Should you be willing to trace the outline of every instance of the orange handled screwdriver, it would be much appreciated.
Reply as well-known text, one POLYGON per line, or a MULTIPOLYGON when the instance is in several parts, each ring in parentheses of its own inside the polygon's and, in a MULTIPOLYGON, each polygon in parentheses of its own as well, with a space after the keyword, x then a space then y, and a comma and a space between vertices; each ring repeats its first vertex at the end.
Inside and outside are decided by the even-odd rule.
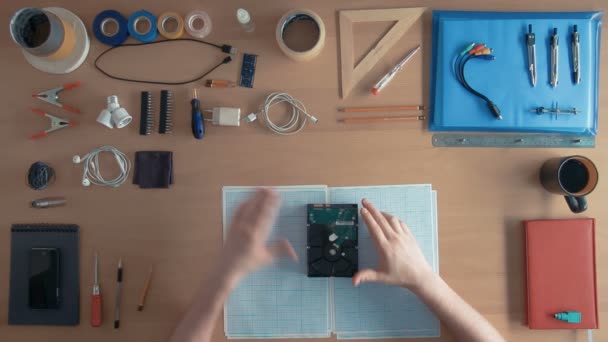
POLYGON ((102 322, 102 301, 98 279, 98 255, 99 254, 95 253, 94 268, 94 281, 92 290, 91 307, 91 327, 97 327, 101 326, 102 322))

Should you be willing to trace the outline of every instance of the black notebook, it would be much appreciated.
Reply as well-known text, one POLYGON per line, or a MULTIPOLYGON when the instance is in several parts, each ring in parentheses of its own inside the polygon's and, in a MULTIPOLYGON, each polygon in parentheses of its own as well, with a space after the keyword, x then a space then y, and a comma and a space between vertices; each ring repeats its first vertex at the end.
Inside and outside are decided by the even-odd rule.
POLYGON ((79 325, 79 226, 70 224, 14 224, 11 229, 11 258, 8 323, 15 325, 79 325), (43 280, 36 279, 42 273, 35 268, 46 268, 43 280), (42 292, 36 287, 46 287, 42 292), (57 291, 48 291, 49 288, 57 291))

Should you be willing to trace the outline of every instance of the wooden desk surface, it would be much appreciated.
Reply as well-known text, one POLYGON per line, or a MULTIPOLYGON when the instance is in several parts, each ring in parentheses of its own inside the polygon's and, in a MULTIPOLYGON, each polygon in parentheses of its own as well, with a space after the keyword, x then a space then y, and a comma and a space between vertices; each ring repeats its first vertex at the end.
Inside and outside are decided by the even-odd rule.
MULTIPOLYGON (((432 183, 439 196, 440 265, 441 275, 511 341, 584 341, 586 335, 569 331, 531 331, 523 326, 523 260, 520 220, 536 218, 573 218, 561 197, 547 194, 537 182, 537 169, 546 158, 581 153, 593 159, 600 170, 608 170, 608 138, 601 126, 595 150, 542 149, 439 149, 431 147, 431 136, 420 122, 345 126, 336 123, 338 105, 428 104, 430 57, 430 12, 405 35, 398 48, 393 49, 345 101, 338 98, 337 9, 419 6, 442 9, 495 10, 599 10, 607 7, 606 1, 508 1, 501 5, 478 0, 448 1, 264 1, 264 5, 243 1, 203 2, 188 0, 178 2, 151 1, 147 4, 114 0, 108 1, 37 1, 36 6, 62 6, 82 17, 91 37, 91 51, 84 65, 71 74, 60 76, 42 73, 30 67, 8 35, 8 18, 19 8, 33 3, 22 1, 5 2, 0 11, 4 22, 0 27, 0 101, 3 109, 0 118, 0 188, 0 339, 4 341, 166 341, 221 247, 221 188, 225 185, 270 185, 325 184, 333 186, 387 184, 432 183), (271 91, 286 91, 303 101, 321 121, 293 137, 277 137, 259 124, 235 128, 209 127, 205 141, 195 141, 190 134, 189 96, 192 85, 163 87, 108 80, 93 68, 93 60, 105 47, 94 39, 90 31, 93 18, 99 11, 113 7, 127 16, 141 6, 157 14, 172 9, 184 14, 192 9, 205 9, 214 21, 210 41, 233 44, 242 51, 259 54, 254 89, 220 90, 198 87, 203 107, 224 106, 241 107, 245 114, 255 110, 271 91), (81 324, 77 327, 29 327, 7 326, 10 224, 25 222, 67 222, 81 225, 81 324), (142 190, 128 183, 117 189, 80 186, 82 167, 71 164, 71 157, 107 143, 131 155, 138 150, 174 150, 175 184, 168 190, 142 190), (280 52, 273 37, 277 19, 289 9, 309 7, 322 16, 328 31, 326 45, 319 58, 307 63, 292 62, 280 52), (172 89, 176 96, 174 135, 138 136, 139 92, 148 89, 157 94, 161 88, 172 89), (92 274, 92 257, 95 250, 100 252, 105 321, 102 328, 89 327, 89 297, 92 274), (122 130, 108 130, 94 121, 110 94, 116 94, 135 119, 133 124, 122 130), (372 98, 367 87, 409 49, 422 41, 424 49, 378 98, 372 98), (79 121, 80 126, 61 131, 35 143, 25 138, 48 124, 28 110, 35 106, 79 121), (84 114, 72 116, 32 98, 29 94, 77 80, 84 85, 62 95, 62 101, 80 108, 84 114), (57 170, 57 181, 47 190, 37 193, 26 186, 24 179, 28 166, 37 159, 48 162, 57 170), (115 286, 115 265, 120 256, 126 265, 121 329, 115 332, 110 325, 115 286), (63 195, 70 201, 67 207, 48 210, 30 210, 27 203, 36 197, 63 195), (150 264, 155 264, 156 272, 144 312, 136 312, 139 292, 150 264), (253 34, 245 34, 234 20, 235 9, 242 6, 250 9, 257 28, 253 34)), ((104 63, 116 72, 132 72, 144 76, 184 78, 207 68, 220 56, 206 47, 181 46, 119 52, 104 63)), ((597 218, 597 258, 600 330, 595 332, 596 341, 608 340, 608 234, 603 224, 607 221, 608 183, 602 181, 590 197, 590 209, 583 216, 597 218)), ((389 26, 381 24, 366 24, 356 28, 359 55, 389 26)), ((608 72, 606 38, 603 34, 600 113, 608 112, 608 72)), ((241 58, 215 72, 211 77, 237 80, 241 58)), ((213 341, 224 341, 222 321, 217 322, 213 341)), ((440 341, 451 341, 450 333, 444 329, 440 341)))

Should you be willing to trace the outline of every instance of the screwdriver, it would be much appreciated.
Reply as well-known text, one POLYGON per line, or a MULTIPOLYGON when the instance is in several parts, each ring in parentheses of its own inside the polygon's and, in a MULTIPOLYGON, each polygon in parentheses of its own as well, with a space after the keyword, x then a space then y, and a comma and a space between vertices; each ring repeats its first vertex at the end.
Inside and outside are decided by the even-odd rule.
POLYGON ((203 138, 204 134, 204 123, 202 115, 200 109, 200 103, 197 96, 196 87, 193 90, 193 97, 191 101, 192 117, 192 132, 195 138, 199 140, 203 138))
POLYGON ((99 264, 98 259, 98 255, 99 254, 95 253, 94 266, 94 280, 92 292, 91 305, 91 327, 97 327, 101 326, 102 322, 102 306, 99 282, 98 275, 98 266, 99 264))

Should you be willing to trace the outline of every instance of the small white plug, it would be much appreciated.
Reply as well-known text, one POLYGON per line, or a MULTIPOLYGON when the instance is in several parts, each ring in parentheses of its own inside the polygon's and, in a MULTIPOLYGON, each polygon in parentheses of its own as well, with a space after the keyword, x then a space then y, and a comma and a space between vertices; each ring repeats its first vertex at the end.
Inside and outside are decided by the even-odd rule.
POLYGON ((212 109, 212 124, 222 126, 240 126, 240 108, 217 107, 212 109))
POLYGON ((246 121, 249 123, 251 123, 255 121, 256 121, 257 117, 258 116, 254 113, 249 114, 246 118, 246 121))

